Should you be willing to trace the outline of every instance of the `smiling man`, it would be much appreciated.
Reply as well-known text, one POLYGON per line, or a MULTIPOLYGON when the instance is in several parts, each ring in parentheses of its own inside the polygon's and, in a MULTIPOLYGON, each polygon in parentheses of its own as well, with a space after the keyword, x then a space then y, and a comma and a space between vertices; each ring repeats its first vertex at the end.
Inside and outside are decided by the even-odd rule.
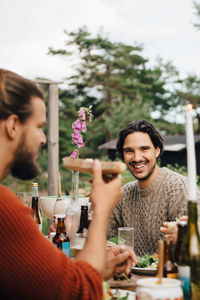
POLYGON ((117 236, 118 227, 127 227, 131 226, 135 228, 134 247, 136 254, 140 256, 147 253, 151 254, 157 251, 157 244, 159 239, 164 237, 163 233, 159 230, 164 221, 174 221, 176 217, 179 217, 186 214, 187 210, 187 178, 166 168, 160 168, 157 163, 163 152, 163 140, 161 136, 151 123, 145 120, 139 120, 130 123, 120 131, 117 144, 117 150, 120 157, 126 164, 131 173, 138 180, 127 183, 123 188, 123 195, 120 201, 113 211, 110 220, 108 235, 110 237, 117 236))

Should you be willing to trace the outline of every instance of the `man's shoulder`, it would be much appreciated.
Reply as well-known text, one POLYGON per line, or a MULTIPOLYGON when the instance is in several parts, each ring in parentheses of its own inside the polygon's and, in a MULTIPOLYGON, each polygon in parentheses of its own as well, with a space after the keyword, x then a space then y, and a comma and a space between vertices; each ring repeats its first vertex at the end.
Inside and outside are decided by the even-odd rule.
POLYGON ((162 173, 164 178, 169 180, 173 182, 177 182, 177 181, 186 183, 187 181, 187 177, 170 169, 166 167, 163 167, 160 169, 162 173))
POLYGON ((6 186, 0 185, 0 198, 1 208, 3 204, 4 205, 11 205, 11 201, 13 204, 13 201, 17 201, 18 203, 19 199, 11 190, 9 190, 6 186))
POLYGON ((14 193, 5 186, 4 185, 0 185, 0 197, 3 196, 10 195, 14 196, 14 193))

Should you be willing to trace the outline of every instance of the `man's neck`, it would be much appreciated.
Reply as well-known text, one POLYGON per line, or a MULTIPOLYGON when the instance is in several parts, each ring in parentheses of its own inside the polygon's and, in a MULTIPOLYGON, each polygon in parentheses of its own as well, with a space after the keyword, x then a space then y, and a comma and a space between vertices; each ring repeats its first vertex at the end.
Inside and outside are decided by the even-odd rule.
POLYGON ((150 176, 150 177, 145 180, 138 180, 139 187, 142 189, 144 189, 150 185, 157 176, 160 171, 160 169, 157 164, 156 164, 155 168, 153 172, 150 176))

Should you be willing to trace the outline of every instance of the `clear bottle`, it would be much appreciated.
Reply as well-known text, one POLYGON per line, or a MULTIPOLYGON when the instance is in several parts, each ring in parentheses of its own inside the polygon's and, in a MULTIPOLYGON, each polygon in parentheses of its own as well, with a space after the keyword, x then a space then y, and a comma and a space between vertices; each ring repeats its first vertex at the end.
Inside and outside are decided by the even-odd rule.
POLYGON ((197 215, 197 201, 188 201, 188 224, 186 232, 181 248, 181 253, 179 261, 178 272, 179 274, 179 278, 182 282, 183 289, 184 295, 184 300, 188 299, 195 300, 200 300, 200 238, 198 230, 197 215))
POLYGON ((40 211, 39 206, 39 200, 38 187, 38 183, 32 183, 32 192, 31 190, 32 196, 32 203, 31 207, 33 212, 33 217, 40 231, 42 232, 42 220, 40 211))
POLYGON ((164 261, 163 276, 167 278, 171 278, 176 279, 178 278, 178 270, 177 265, 174 261, 172 249, 172 244, 171 240, 167 239, 165 240, 164 241, 164 261))
POLYGON ((180 256, 181 248, 181 246, 183 242, 184 237, 186 233, 187 226, 187 222, 185 221, 179 221, 177 222, 178 228, 178 233, 177 240, 174 251, 174 260, 178 266, 180 256))
POLYGON ((56 233, 53 238, 53 242, 57 248, 61 250, 69 257, 70 257, 70 241, 68 235, 67 235, 64 222, 65 217, 64 213, 63 215, 59 214, 61 215, 56 215, 56 217, 58 221, 56 232, 56 233))
POLYGON ((78 232, 82 238, 83 237, 86 238, 87 236, 89 224, 88 215, 88 206, 86 205, 82 206, 81 207, 81 211, 80 224, 78 232))

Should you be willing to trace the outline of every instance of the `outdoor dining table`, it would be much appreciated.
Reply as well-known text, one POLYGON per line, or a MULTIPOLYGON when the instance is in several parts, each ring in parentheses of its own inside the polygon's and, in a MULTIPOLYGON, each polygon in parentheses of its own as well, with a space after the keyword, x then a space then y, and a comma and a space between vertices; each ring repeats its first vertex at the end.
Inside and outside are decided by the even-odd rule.
POLYGON ((147 275, 143 275, 133 274, 128 282, 128 280, 118 280, 110 279, 106 282, 108 282, 110 286, 110 288, 118 289, 129 290, 135 292, 136 288, 136 283, 138 279, 145 278, 151 278, 154 276, 147 275))

